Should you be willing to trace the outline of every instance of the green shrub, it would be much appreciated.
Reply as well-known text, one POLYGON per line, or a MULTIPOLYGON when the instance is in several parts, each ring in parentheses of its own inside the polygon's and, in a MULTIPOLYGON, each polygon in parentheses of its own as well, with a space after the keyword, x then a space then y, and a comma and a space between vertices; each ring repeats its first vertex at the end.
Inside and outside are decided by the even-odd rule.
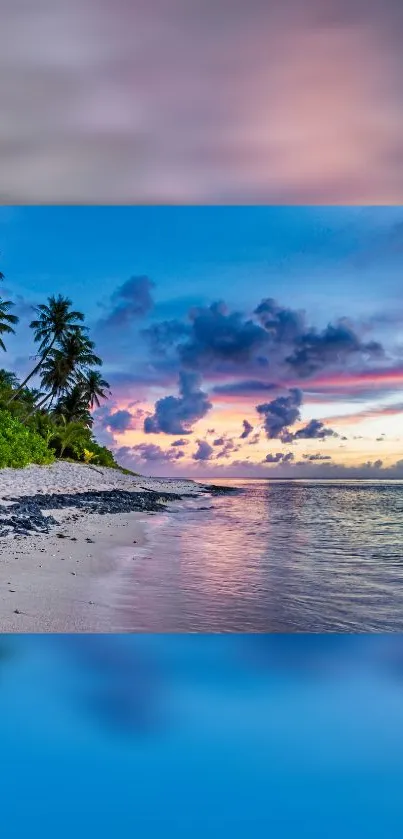
POLYGON ((48 448, 45 440, 35 432, 27 428, 7 411, 0 409, 0 468, 9 467, 23 467, 31 463, 42 464, 46 464, 51 463, 54 459, 53 454, 48 448))
POLYGON ((91 439, 91 430, 79 422, 67 422, 63 421, 56 426, 50 438, 49 445, 55 452, 57 457, 62 458, 63 456, 71 458, 75 460, 81 460, 84 456, 84 449, 88 447, 91 439))
POLYGON ((116 468, 117 464, 111 451, 105 447, 98 444, 92 439, 85 444, 85 451, 91 453, 92 457, 89 459, 83 449, 82 459, 97 465, 114 468, 116 468))

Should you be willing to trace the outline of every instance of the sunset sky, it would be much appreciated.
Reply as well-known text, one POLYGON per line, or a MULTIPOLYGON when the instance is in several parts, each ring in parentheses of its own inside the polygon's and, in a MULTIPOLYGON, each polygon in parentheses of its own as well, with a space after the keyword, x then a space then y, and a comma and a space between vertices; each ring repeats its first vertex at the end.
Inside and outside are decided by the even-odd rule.
POLYGON ((76 306, 85 312, 114 395, 94 416, 97 438, 114 448, 121 462, 145 474, 279 476, 403 476, 403 305, 402 292, 403 212, 402 208, 226 207, 27 207, 0 209, 0 266, 6 276, 2 296, 15 301, 21 322, 0 363, 23 374, 31 367, 34 347, 28 327, 33 305, 55 292, 69 295, 76 306))

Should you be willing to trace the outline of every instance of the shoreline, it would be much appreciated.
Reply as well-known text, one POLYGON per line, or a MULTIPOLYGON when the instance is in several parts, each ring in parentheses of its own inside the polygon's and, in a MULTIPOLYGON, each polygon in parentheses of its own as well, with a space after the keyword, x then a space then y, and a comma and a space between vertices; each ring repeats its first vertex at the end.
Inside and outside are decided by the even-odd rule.
MULTIPOLYGON (((114 632, 114 607, 112 593, 115 578, 120 571, 114 552, 117 547, 133 545, 133 555, 146 541, 146 523, 144 515, 139 513, 101 515, 89 512, 72 521, 63 515, 59 515, 59 526, 50 533, 41 533, 9 540, 0 549, 0 633, 39 632, 65 633, 70 632, 114 632)), ((73 507, 67 513, 76 512, 73 507)))
POLYGON ((132 562, 146 543, 148 526, 151 516, 169 512, 170 503, 225 491, 221 487, 209 486, 189 480, 147 478, 130 476, 111 469, 59 462, 50 466, 31 466, 20 470, 0 469, 0 633, 20 633, 117 632, 119 610, 113 598, 121 569, 120 547, 127 560, 128 548, 133 547, 132 562))

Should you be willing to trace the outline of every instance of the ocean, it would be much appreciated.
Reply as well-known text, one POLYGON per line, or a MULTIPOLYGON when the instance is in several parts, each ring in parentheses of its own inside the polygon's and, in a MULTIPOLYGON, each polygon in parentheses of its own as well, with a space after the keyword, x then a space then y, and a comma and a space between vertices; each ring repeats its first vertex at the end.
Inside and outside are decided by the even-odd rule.
POLYGON ((316 481, 233 480, 220 482, 238 488, 240 492, 182 502, 165 514, 150 517, 147 545, 136 553, 135 561, 127 562, 121 576, 115 602, 119 615, 116 631, 175 632, 330 633, 403 632, 403 481, 316 481))

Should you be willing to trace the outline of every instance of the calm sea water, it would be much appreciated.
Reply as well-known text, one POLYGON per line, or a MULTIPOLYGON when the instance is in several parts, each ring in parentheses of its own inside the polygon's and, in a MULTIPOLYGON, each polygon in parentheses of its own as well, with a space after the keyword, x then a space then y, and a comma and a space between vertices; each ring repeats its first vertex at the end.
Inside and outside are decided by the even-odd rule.
POLYGON ((173 512, 153 519, 148 543, 123 574, 117 596, 119 623, 117 630, 163 632, 403 632, 403 482, 329 481, 234 481, 221 482, 239 487, 241 493, 201 499, 177 506, 173 512))

